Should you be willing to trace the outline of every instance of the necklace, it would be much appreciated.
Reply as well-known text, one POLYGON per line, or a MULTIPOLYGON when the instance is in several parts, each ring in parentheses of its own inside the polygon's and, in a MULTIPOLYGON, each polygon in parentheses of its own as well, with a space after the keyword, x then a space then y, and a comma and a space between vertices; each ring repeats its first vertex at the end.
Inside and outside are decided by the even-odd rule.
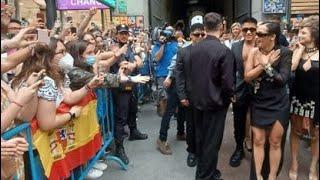
POLYGON ((307 60, 311 60, 311 57, 315 55, 316 53, 317 55, 317 51, 312 51, 315 53, 310 52, 313 53, 309 55, 308 51, 306 55, 308 56, 307 60))
POLYGON ((319 49, 316 47, 312 48, 307 48, 304 50, 308 53, 311 53, 317 51, 319 49))
POLYGON ((269 51, 268 52, 263 50, 264 49, 259 48, 259 50, 262 54, 267 55, 271 52, 274 48, 273 48, 269 51))

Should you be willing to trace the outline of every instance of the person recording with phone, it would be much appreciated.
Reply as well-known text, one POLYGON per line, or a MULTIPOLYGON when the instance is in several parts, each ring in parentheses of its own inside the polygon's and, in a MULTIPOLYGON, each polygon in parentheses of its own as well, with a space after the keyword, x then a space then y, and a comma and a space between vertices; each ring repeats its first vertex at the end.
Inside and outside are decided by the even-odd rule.
MULTIPOLYGON (((125 164, 129 164, 129 159, 126 154, 124 148, 123 144, 124 138, 124 126, 128 124, 130 131, 129 141, 148 139, 148 135, 140 132, 137 128, 137 124, 136 120, 138 107, 137 92, 135 85, 129 81, 128 83, 122 83, 119 88, 112 89, 112 93, 114 98, 114 102, 116 107, 115 118, 115 139, 116 151, 115 155, 119 157, 125 164)), ((127 75, 136 75, 138 71, 137 71, 142 65, 142 61, 137 52, 134 51, 132 47, 132 43, 129 42, 129 26, 122 24, 116 27, 117 32, 116 37, 116 41, 112 49, 115 53, 115 57, 118 61, 109 69, 113 73, 118 73, 119 67, 126 66, 125 73, 127 75)))

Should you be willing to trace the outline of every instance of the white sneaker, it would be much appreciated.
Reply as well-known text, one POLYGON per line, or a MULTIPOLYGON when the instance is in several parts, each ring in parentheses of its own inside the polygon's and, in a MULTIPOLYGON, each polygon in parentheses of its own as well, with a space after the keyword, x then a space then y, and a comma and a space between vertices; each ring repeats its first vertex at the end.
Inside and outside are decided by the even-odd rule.
POLYGON ((102 176, 103 174, 103 172, 97 169, 93 168, 91 169, 90 169, 86 177, 86 179, 96 179, 102 176))
POLYGON ((94 168, 99 170, 102 171, 106 170, 108 166, 106 166, 108 165, 100 161, 99 163, 99 161, 95 163, 93 167, 94 168))

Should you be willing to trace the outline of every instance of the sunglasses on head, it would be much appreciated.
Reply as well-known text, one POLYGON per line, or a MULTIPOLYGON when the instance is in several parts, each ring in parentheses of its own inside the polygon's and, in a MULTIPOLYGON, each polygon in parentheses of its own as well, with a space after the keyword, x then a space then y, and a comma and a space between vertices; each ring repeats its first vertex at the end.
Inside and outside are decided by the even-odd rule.
POLYGON ((200 37, 200 34, 203 38, 205 35, 205 33, 192 33, 194 36, 199 37, 200 37))
POLYGON ((255 34, 259 37, 266 37, 270 35, 270 33, 266 33, 258 32, 255 34))
POLYGON ((243 27, 242 32, 247 33, 250 29, 250 32, 256 32, 256 28, 244 28, 243 27))

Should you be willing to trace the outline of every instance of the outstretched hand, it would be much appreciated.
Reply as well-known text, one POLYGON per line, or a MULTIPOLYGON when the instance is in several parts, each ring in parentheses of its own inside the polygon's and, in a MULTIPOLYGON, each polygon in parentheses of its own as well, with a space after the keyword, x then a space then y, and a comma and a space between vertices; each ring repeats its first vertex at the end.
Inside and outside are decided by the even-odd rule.
POLYGON ((150 82, 150 76, 142 76, 139 74, 140 75, 132 76, 131 78, 132 82, 136 83, 140 83, 144 84, 148 82, 149 80, 150 82))
POLYGON ((19 33, 10 40, 12 44, 11 45, 12 47, 17 48, 22 48, 35 43, 38 41, 28 41, 27 39, 31 37, 32 36, 34 35, 30 34, 27 33, 30 33, 36 29, 33 27, 27 27, 29 28, 25 28, 19 31, 19 33))
POLYGON ((45 0, 33 0, 33 2, 37 4, 40 8, 41 9, 46 9, 46 4, 45 0))

